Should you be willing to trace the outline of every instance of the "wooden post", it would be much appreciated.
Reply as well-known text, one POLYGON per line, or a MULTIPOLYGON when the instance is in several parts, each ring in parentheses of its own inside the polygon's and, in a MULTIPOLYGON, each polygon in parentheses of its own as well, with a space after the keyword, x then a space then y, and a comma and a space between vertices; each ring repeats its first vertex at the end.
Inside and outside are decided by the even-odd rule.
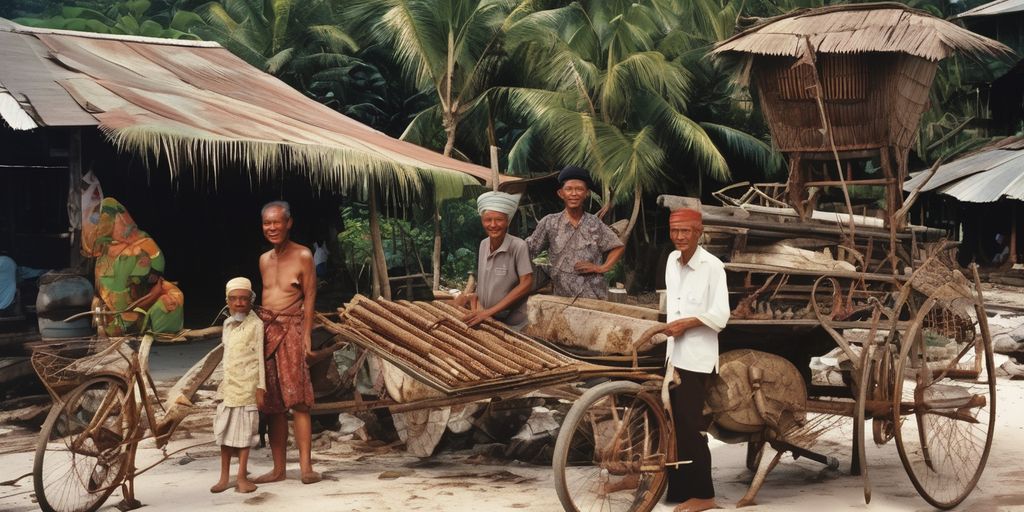
POLYGON ((388 300, 391 300, 391 293, 386 260, 382 244, 382 237, 379 222, 379 215, 377 201, 377 194, 378 188, 376 182, 372 182, 369 193, 370 232, 371 236, 373 271, 374 269, 373 290, 374 297, 381 296, 388 300))
POLYGON ((434 240, 432 256, 432 290, 436 291, 440 289, 441 266, 441 245, 442 241, 441 237, 440 214, 440 202, 435 196, 434 205, 435 207, 433 215, 434 233, 434 240))
POLYGON ((1017 223, 1017 201, 1012 200, 1010 201, 1011 215, 1011 230, 1009 236, 1009 260, 1011 265, 1018 263, 1017 254, 1017 232, 1018 228, 1017 223))
POLYGON ((790 166, 787 187, 787 192, 791 206, 795 209, 801 221, 806 220, 809 216, 805 209, 804 198, 806 191, 803 184, 804 180, 801 163, 801 156, 799 152, 792 154, 789 162, 790 166))
POLYGON ((490 165, 492 173, 491 180, 492 190, 498 191, 500 180, 498 152, 498 147, 494 145, 490 145, 490 165))
MULTIPOLYGON (((69 181, 69 192, 68 201, 76 201, 81 204, 82 156, 82 137, 81 128, 71 128, 69 136, 68 157, 69 181)), ((79 212, 79 227, 75 228, 73 223, 69 226, 71 230, 71 238, 69 246, 69 267, 76 268, 80 265, 83 259, 81 252, 81 219, 84 212, 79 212)))

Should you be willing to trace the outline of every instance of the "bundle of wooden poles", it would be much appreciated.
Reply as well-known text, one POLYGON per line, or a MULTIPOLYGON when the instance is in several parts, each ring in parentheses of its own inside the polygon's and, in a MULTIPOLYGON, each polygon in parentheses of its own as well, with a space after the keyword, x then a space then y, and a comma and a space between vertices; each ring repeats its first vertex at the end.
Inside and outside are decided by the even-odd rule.
POLYGON ((543 346, 531 339, 490 320, 470 329, 461 319, 468 311, 442 301, 424 302, 373 300, 358 294, 352 301, 338 311, 342 321, 326 327, 364 346, 391 356, 387 358, 436 381, 446 388, 456 389, 481 382, 548 372, 572 366, 575 361, 543 346))

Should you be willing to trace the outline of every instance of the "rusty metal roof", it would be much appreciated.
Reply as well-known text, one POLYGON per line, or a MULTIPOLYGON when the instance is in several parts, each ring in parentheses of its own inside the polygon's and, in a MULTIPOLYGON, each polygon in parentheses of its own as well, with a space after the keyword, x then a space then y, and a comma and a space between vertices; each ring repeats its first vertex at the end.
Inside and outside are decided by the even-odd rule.
MULTIPOLYGON (((933 177, 921 188, 922 192, 932 191, 952 196, 963 202, 984 203, 997 201, 1003 198, 1024 200, 1024 137, 1010 137, 959 159, 940 166, 933 177)), ((904 185, 904 190, 909 192, 917 188, 925 180, 926 173, 914 173, 904 185)))
POLYGON ((996 0, 991 2, 975 7, 958 15, 953 17, 953 19, 958 19, 999 15, 1024 12, 1024 0, 996 0))
MULTIPOLYGON (((185 164, 204 165, 215 170, 219 165, 238 164, 263 177, 286 166, 308 174, 317 185, 345 188, 365 182, 368 174, 400 189, 419 188, 423 178, 461 190, 461 185, 489 182, 493 172, 488 168, 446 157, 426 148, 394 139, 308 98, 273 76, 254 68, 216 43, 99 34, 28 28, 0 18, 0 113, 12 128, 33 128, 27 117, 40 127, 97 126, 120 148, 168 160, 173 173, 185 164)), ((517 179, 501 175, 500 182, 517 179)))

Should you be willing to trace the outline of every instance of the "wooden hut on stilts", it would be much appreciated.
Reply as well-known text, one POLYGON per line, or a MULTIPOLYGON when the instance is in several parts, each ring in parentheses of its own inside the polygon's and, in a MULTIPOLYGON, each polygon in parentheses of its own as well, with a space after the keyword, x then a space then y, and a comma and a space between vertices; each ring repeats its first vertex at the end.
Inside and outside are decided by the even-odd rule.
POLYGON ((840 187, 850 218, 843 245, 865 251, 864 243, 858 241, 850 196, 850 186, 882 186, 885 191, 885 223, 889 230, 888 259, 892 273, 913 261, 910 254, 901 254, 896 235, 905 225, 907 209, 901 187, 907 176, 910 151, 916 141, 920 116, 929 106, 929 92, 940 61, 957 53, 973 57, 998 57, 1012 53, 1006 46, 923 12, 895 3, 848 4, 795 12, 767 20, 719 44, 712 54, 738 63, 738 80, 754 88, 777 148, 789 157, 789 175, 783 198, 804 221, 810 217, 826 188, 840 187), (867 175, 862 164, 870 159, 881 172, 867 175))

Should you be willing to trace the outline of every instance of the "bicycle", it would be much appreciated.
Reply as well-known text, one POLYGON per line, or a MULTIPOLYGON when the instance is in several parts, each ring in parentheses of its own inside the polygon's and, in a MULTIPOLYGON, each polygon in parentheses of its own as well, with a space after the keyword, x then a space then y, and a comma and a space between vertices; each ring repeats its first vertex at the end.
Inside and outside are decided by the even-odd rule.
MULTIPOLYGON (((149 373, 148 360, 154 337, 150 332, 140 337, 93 338, 57 343, 38 350, 32 355, 32 365, 55 402, 42 427, 36 448, 33 470, 33 483, 39 506, 45 512, 92 512, 102 505, 118 486, 122 487, 123 500, 119 508, 129 510, 142 507, 134 495, 134 478, 182 451, 209 443, 200 443, 169 452, 167 445, 178 426, 192 411, 192 400, 199 387, 210 377, 222 358, 222 344, 213 349, 172 387, 166 404, 158 401, 155 384, 149 373), (139 443, 152 437, 164 457, 145 468, 136 467, 135 458, 139 443)), ((88 312, 83 314, 116 314, 105 312, 88 312)), ((143 333, 148 319, 143 322, 143 333)))

